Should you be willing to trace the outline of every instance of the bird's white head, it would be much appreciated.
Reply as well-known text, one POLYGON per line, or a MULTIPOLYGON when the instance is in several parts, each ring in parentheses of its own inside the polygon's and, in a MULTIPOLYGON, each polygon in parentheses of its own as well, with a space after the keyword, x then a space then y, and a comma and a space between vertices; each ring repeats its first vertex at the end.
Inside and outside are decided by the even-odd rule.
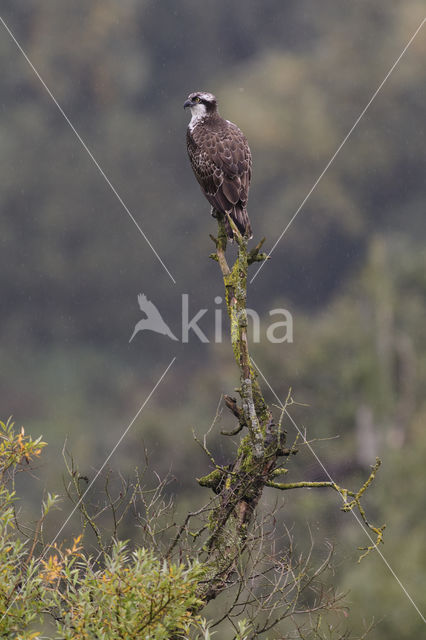
POLYGON ((184 104, 184 108, 190 108, 191 112, 191 120, 189 126, 191 131, 200 119, 217 111, 217 101, 215 96, 208 92, 198 91, 200 92, 194 92, 190 94, 184 104))

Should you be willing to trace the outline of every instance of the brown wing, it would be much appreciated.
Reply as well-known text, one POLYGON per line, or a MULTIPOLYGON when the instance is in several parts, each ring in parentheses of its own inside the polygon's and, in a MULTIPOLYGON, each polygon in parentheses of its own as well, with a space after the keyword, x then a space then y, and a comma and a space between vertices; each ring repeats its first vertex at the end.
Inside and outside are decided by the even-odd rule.
POLYGON ((207 199, 214 208, 222 213, 233 211, 236 206, 244 209, 247 204, 249 187, 251 176, 251 153, 245 136, 237 126, 226 121, 222 120, 219 126, 212 128, 200 126, 194 128, 192 134, 188 129, 188 151, 194 173, 207 199))

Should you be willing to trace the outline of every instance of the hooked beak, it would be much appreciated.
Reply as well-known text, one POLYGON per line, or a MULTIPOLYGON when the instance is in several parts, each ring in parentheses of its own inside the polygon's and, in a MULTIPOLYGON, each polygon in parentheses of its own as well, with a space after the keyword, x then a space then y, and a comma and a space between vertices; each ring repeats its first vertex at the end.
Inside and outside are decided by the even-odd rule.
POLYGON ((188 107, 194 106, 193 105, 192 101, 188 99, 189 100, 186 100, 183 106, 184 109, 188 107))

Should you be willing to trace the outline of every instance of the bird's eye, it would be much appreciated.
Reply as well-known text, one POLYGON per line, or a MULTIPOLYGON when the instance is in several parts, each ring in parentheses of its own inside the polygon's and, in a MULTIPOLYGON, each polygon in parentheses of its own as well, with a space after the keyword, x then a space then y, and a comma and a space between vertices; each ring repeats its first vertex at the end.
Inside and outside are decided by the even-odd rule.
POLYGON ((201 102, 200 96, 199 98, 198 96, 194 98, 194 102, 199 103, 201 102))

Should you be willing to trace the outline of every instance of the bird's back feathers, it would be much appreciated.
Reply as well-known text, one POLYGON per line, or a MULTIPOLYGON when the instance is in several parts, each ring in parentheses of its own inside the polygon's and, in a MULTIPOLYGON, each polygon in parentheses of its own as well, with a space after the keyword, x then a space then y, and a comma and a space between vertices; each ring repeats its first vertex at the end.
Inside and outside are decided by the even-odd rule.
POLYGON ((227 213, 235 223, 240 232, 248 237, 252 236, 251 227, 246 208, 248 199, 252 163, 251 154, 246 137, 236 125, 220 117, 219 113, 215 112, 197 121, 195 126, 187 129, 187 147, 193 171, 207 199, 214 210, 224 216, 227 229, 228 236, 233 239, 233 233, 226 216, 227 213))

